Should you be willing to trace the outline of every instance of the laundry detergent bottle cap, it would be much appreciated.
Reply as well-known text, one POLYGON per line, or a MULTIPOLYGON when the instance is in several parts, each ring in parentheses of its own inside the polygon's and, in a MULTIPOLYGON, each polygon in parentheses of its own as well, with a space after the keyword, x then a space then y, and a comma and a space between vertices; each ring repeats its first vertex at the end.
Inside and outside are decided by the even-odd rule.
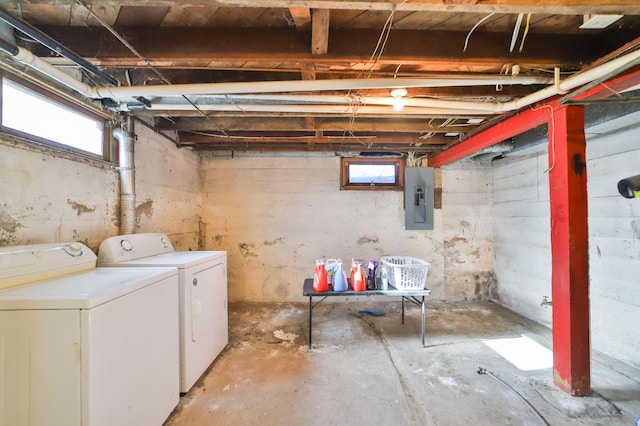
POLYGON ((336 291, 346 291, 349 289, 346 272, 343 267, 341 259, 337 259, 334 269, 334 273, 333 290, 336 291))
POLYGON ((313 287, 314 291, 319 292, 323 292, 328 291, 328 287, 327 274, 325 266, 325 261, 322 259, 320 259, 315 261, 315 267, 313 287))

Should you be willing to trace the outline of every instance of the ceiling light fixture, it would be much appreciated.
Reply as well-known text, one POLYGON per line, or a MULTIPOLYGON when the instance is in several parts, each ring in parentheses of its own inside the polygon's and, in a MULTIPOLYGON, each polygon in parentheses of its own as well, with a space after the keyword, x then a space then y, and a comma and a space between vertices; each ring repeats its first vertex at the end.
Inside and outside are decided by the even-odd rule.
POLYGON ((406 89, 404 88, 396 88, 390 90, 390 94, 393 98, 393 106, 394 110, 399 111, 400 111, 404 108, 404 104, 403 97, 407 95, 408 93, 406 89))
POLYGON ((395 98, 407 96, 408 92, 407 89, 403 88, 396 88, 390 90, 390 95, 395 98))

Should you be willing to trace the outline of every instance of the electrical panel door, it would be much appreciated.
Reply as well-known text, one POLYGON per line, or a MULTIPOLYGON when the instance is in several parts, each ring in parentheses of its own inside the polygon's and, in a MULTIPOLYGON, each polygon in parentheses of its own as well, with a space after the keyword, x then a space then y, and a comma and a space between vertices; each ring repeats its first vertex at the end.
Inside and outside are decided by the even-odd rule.
POLYGON ((405 168, 405 229, 410 230, 434 230, 434 168, 412 167, 405 168))

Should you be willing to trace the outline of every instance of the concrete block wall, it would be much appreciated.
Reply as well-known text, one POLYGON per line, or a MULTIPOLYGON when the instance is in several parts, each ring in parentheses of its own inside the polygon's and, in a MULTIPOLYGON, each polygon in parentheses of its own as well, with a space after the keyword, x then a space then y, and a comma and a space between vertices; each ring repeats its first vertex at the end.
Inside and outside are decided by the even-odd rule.
POLYGON ((442 253, 444 257, 444 275, 446 279, 444 290, 446 300, 475 299, 488 299, 495 282, 493 271, 493 243, 491 193, 492 184, 490 170, 483 162, 470 160, 456 163, 442 169, 442 253))
MULTIPOLYGON (((640 369, 640 330, 633 319, 640 317, 640 200, 624 198, 617 193, 617 182, 623 178, 640 174, 640 147, 637 142, 640 132, 640 114, 636 113, 586 129, 587 141, 587 164, 589 211, 589 245, 591 322, 591 342, 593 348, 640 369)), ((497 301, 518 313, 551 327, 551 306, 541 306, 542 296, 551 296, 551 269, 549 201, 546 142, 529 149, 510 155, 505 159, 493 163, 493 195, 495 270, 497 278, 497 301)))
POLYGON ((136 148, 134 160, 136 169, 136 233, 149 232, 161 232, 168 235, 176 250, 199 250, 201 244, 200 227, 201 223, 201 181, 200 174, 201 160, 200 156, 187 149, 179 149, 170 141, 138 123, 135 127, 136 139, 136 148))
MULTIPOLYGON (((35 146, 13 139, 0 137, 0 246, 71 241, 81 241, 95 251, 103 239, 118 234, 120 221, 119 176, 110 163, 93 160, 80 160, 73 155, 35 146)), ((199 202, 200 196, 199 157, 188 150, 177 150, 172 143, 141 126, 136 126, 138 137, 135 143, 136 188, 136 212, 137 232, 167 232, 177 249, 197 249, 199 242, 199 202)))
MULTIPOLYGON (((314 260, 318 258, 341 258, 348 265, 352 257, 363 260, 376 259, 383 255, 408 255, 428 260, 431 264, 427 285, 433 292, 432 300, 475 298, 476 283, 491 272, 491 227, 486 225, 486 218, 477 211, 486 213, 490 190, 487 185, 451 187, 443 196, 443 209, 435 211, 435 231, 405 231, 404 226, 403 193, 398 191, 340 191, 340 158, 333 155, 316 154, 299 156, 208 156, 203 159, 203 249, 227 250, 229 254, 229 301, 302 301, 301 288, 304 279, 313 276, 314 260), (467 238, 465 247, 458 247, 456 238, 467 238), (468 203, 470 191, 477 195, 473 206, 468 203), (484 198, 476 194, 484 191, 484 198), (446 208, 448 200, 453 204, 446 208), (445 244, 445 232, 449 237, 445 244)), ((468 169, 465 176, 477 182, 490 182, 488 169, 468 169)), ((444 171, 443 182, 455 181, 456 170, 444 171)))
POLYGON ((77 161, 72 157, 49 150, 33 148, 20 142, 0 139, 0 235, 0 245, 4 246, 71 241, 79 241, 96 250, 103 239, 118 232, 119 219, 118 177, 109 164, 95 161, 77 161))

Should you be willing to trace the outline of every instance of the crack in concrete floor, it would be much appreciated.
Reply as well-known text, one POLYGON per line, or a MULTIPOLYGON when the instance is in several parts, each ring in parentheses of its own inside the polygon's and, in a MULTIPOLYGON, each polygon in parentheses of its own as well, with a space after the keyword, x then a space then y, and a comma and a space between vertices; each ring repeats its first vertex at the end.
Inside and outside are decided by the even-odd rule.
POLYGON ((325 303, 313 310, 313 348, 308 348, 308 306, 304 304, 261 304, 241 303, 229 305, 230 341, 228 346, 189 393, 185 395, 165 426, 201 425, 359 425, 366 424, 441 425, 494 424, 507 425, 535 425, 539 424, 523 404, 494 382, 475 373, 481 364, 515 388, 553 425, 631 425, 640 414, 640 384, 636 378, 640 376, 611 360, 593 362, 592 385, 594 391, 616 407, 621 414, 608 417, 596 417, 589 414, 590 401, 582 400, 588 408, 579 412, 564 412, 558 408, 576 401, 545 390, 546 385, 553 386, 551 369, 521 371, 484 344, 483 340, 526 335, 550 348, 550 331, 492 303, 430 304, 427 310, 426 348, 420 344, 420 308, 408 309, 404 326, 400 322, 400 303, 356 302, 325 303), (368 305, 386 314, 381 317, 364 317, 355 313, 368 305), (284 340, 273 337, 276 331, 294 338, 284 340), (608 367, 613 366, 623 374, 608 367))

